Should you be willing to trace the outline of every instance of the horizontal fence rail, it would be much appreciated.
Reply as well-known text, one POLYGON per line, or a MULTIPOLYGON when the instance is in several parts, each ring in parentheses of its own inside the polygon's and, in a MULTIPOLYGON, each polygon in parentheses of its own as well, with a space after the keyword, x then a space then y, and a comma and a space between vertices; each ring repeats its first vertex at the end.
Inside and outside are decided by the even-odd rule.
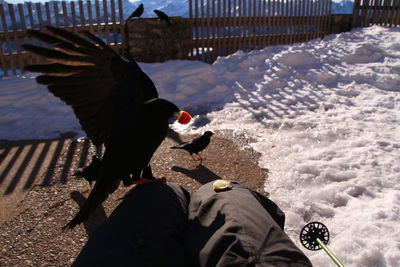
POLYGON ((400 0, 355 0, 354 4, 353 15, 353 27, 365 27, 373 25, 379 25, 392 27, 393 26, 400 26, 400 0))
POLYGON ((212 62, 219 56, 224 56, 233 53, 238 50, 243 50, 247 51, 264 47, 270 45, 300 42, 320 37, 330 33, 331 13, 331 0, 319 0, 315 1, 309 0, 189 0, 189 14, 193 27, 193 49, 189 57, 207 62, 212 62))
POLYGON ((32 3, 0 5, 0 62, 1 71, 0 76, 6 76, 20 74, 24 73, 23 65, 37 63, 42 63, 43 59, 28 52, 23 50, 22 43, 39 44, 41 43, 27 35, 27 29, 42 29, 48 25, 63 28, 74 32, 79 33, 85 30, 95 34, 121 54, 124 51, 125 37, 122 0, 95 0, 93 4, 89 1, 65 2, 32 3))

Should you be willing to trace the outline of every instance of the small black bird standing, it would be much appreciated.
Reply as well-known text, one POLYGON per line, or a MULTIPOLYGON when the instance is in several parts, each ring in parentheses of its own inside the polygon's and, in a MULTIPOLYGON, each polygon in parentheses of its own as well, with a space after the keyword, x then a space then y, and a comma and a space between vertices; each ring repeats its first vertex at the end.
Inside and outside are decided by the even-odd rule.
POLYGON ((203 150, 207 147, 210 142, 210 137, 214 134, 210 131, 206 131, 202 136, 196 138, 191 141, 183 143, 179 145, 171 147, 173 149, 182 149, 188 151, 192 157, 193 160, 202 160, 202 156, 198 153, 203 150), (198 157, 196 159, 193 154, 194 154, 198 157))
POLYGON ((170 25, 172 25, 169 19, 169 16, 163 12, 159 10, 153 10, 153 12, 161 19, 159 20, 164 20, 170 25))
POLYGON ((169 118, 174 117, 184 124, 190 122, 190 115, 186 112, 182 111, 174 104, 167 100, 159 98, 157 90, 153 82, 141 69, 133 59, 125 59, 119 55, 99 38, 87 31, 81 36, 63 29, 47 26, 48 33, 35 30, 27 30, 29 34, 45 43, 52 45, 52 47, 42 47, 24 43, 23 48, 43 57, 50 63, 24 66, 27 71, 45 73, 36 77, 36 81, 47 86, 48 90, 72 108, 82 128, 95 146, 105 145, 105 151, 97 175, 95 184, 88 197, 76 215, 64 228, 72 228, 88 219, 89 215, 118 188, 121 181, 127 176, 132 180, 139 180, 143 169, 147 167, 154 153, 166 136, 169 125, 169 118))
POLYGON ((138 17, 138 18, 143 14, 144 10, 144 5, 142 4, 140 4, 138 8, 132 12, 132 14, 125 20, 128 20, 134 17, 138 17))

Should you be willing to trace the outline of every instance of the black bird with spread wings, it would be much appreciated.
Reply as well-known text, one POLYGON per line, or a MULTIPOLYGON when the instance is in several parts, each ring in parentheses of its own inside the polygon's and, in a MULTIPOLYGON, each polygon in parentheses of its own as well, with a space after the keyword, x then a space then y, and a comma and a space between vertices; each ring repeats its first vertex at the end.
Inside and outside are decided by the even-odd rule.
POLYGON ((22 45, 25 49, 46 58, 50 63, 37 65, 28 65, 24 68, 29 71, 45 73, 36 78, 38 83, 46 85, 49 91, 71 106, 83 129, 91 140, 96 146, 104 144, 105 152, 101 160, 100 169, 94 186, 87 199, 76 215, 64 228, 73 228, 87 219, 92 211, 105 200, 117 189, 122 178, 130 175, 135 179, 140 179, 141 171, 147 166, 153 154, 166 136, 170 117, 175 117, 182 123, 190 122, 190 116, 168 100, 158 98, 158 93, 154 84, 134 60, 126 60, 120 56, 100 39, 87 31, 81 36, 59 28, 47 27, 47 33, 29 29, 28 33, 40 40, 51 45, 53 48, 41 47, 28 44, 22 45))
POLYGON ((157 16, 160 20, 162 20, 166 21, 168 25, 172 25, 172 23, 170 21, 169 16, 165 13, 159 10, 153 10, 153 11, 157 16))
POLYGON ((143 14, 144 10, 144 6, 142 3, 138 6, 139 7, 132 12, 132 14, 125 20, 128 20, 135 17, 139 17, 138 18, 143 14))
POLYGON ((183 143, 176 146, 170 147, 173 149, 180 149, 188 151, 192 157, 193 160, 202 160, 202 156, 198 153, 203 150, 209 145, 211 136, 214 134, 210 131, 206 131, 203 135, 192 140, 188 142, 183 143), (196 159, 193 154, 194 154, 198 157, 196 159))

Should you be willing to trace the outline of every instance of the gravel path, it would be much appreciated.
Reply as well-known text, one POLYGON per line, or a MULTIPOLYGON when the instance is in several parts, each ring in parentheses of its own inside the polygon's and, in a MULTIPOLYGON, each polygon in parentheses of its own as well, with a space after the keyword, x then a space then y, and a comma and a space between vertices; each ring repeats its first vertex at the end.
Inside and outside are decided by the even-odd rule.
MULTIPOLYGON (((52 151, 53 160, 48 160, 46 167, 37 167, 38 161, 32 160, 21 160, 23 168, 31 170, 31 174, 24 183, 26 188, 31 182, 30 187, 18 193, 18 184, 22 184, 24 172, 19 170, 21 178, 14 171, 11 182, 4 177, 0 179, 0 190, 2 197, 11 199, 11 204, 0 222, 0 266, 69 266, 77 255, 85 243, 90 232, 109 215, 119 202, 119 198, 130 188, 121 187, 103 203, 102 207, 98 208, 86 223, 71 231, 61 231, 62 227, 71 219, 78 209, 78 204, 82 202, 91 190, 88 183, 71 175, 77 167, 87 163, 94 151, 88 141, 74 141, 65 137, 60 144, 55 145, 51 142, 47 151, 52 151), (8 190, 12 184, 18 197, 14 199, 8 190), (32 171, 37 176, 32 179, 32 171)), ((205 183, 219 178, 223 178, 235 180, 250 188, 265 194, 261 189, 268 174, 268 170, 262 169, 255 164, 259 156, 250 150, 240 150, 237 144, 241 145, 245 140, 238 139, 235 143, 226 138, 232 135, 228 132, 218 132, 212 138, 211 143, 202 155, 205 159, 201 165, 191 160, 189 154, 184 151, 168 149, 174 144, 191 139, 195 136, 180 136, 172 132, 153 156, 152 165, 153 172, 156 177, 165 177, 167 181, 177 183, 192 192, 205 183)), ((2 142, 0 148, 0 172, 7 169, 7 154, 19 150, 24 151, 21 147, 25 148, 26 142, 2 142)), ((30 147, 40 147, 41 142, 47 145, 48 141, 29 141, 30 147)), ((28 150, 24 157, 31 155, 34 159, 35 151, 28 150)), ((39 153, 38 158, 44 153, 39 153)))

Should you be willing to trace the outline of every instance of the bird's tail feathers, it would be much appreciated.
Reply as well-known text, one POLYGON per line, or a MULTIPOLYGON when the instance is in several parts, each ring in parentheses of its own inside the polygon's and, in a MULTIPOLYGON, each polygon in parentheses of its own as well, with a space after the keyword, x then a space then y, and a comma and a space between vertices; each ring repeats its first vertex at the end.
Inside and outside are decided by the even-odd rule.
POLYGON ((68 228, 71 229, 75 228, 79 224, 87 220, 92 212, 103 202, 108 198, 108 195, 115 191, 119 187, 120 180, 116 179, 104 179, 107 177, 101 176, 96 183, 93 189, 84 203, 80 208, 79 212, 75 216, 73 219, 62 228, 64 230, 68 228))

